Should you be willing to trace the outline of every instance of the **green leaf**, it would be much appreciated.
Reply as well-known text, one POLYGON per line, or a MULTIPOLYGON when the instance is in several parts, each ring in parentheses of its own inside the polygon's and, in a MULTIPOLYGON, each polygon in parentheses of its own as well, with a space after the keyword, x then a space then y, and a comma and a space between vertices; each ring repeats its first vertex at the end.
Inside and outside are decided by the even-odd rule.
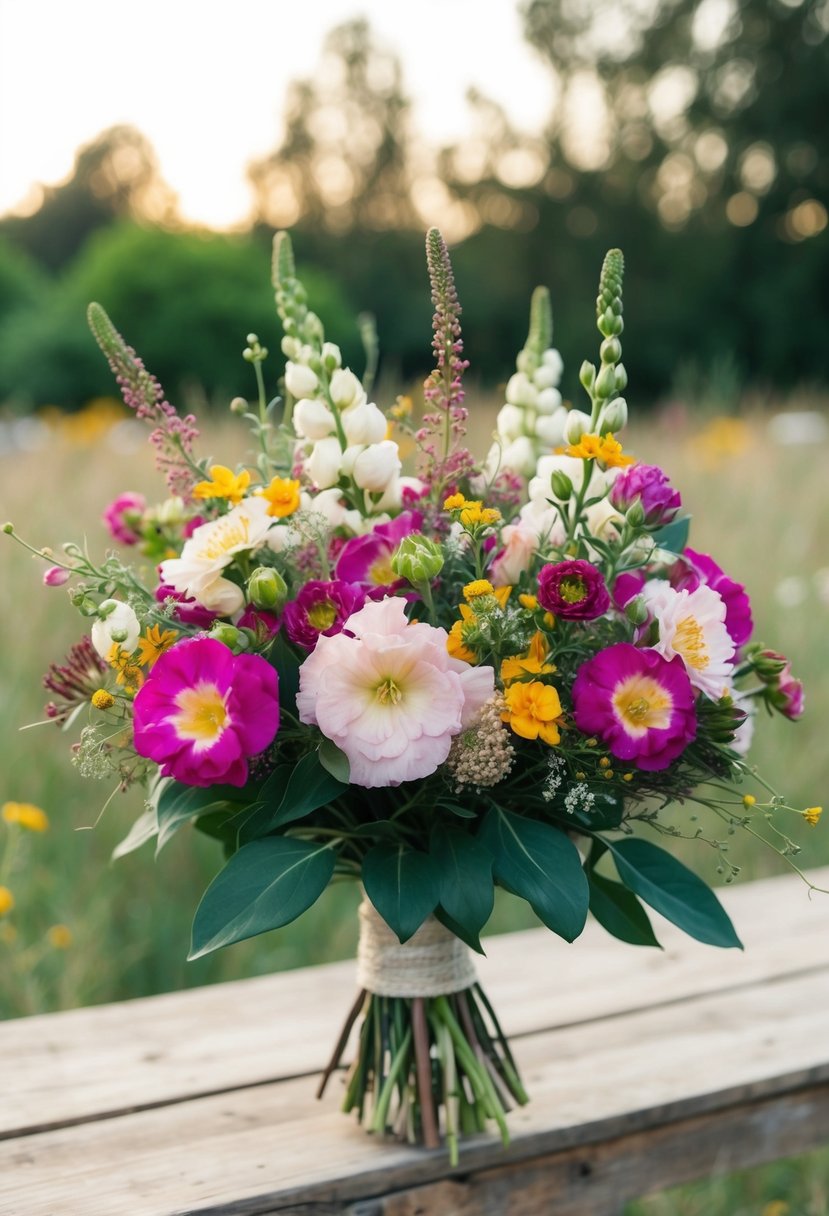
POLYGON ((614 937, 634 945, 659 946, 646 912, 634 894, 627 887, 590 872, 588 879, 590 890, 590 911, 597 921, 614 937))
POLYGON ((685 516, 675 520, 652 533, 652 537, 657 546, 670 552, 679 555, 683 552, 688 540, 691 520, 691 516, 685 516))
POLYGON ((350 765, 347 755, 330 740, 325 738, 318 749, 319 761, 323 768, 340 783, 347 785, 350 780, 350 765))
POLYGON ((239 804, 245 800, 246 796, 239 787, 219 785, 207 787, 195 787, 172 781, 158 789, 156 804, 158 831, 157 854, 184 823, 209 811, 238 809, 239 804))
POLYGON ((281 794, 265 830, 270 831, 305 817, 342 794, 347 787, 323 767, 317 752, 311 752, 301 758, 284 784, 283 770, 279 769, 269 777, 259 794, 259 801, 273 808, 275 796, 281 794))
POLYGON ((494 807, 486 817, 478 838, 492 853, 494 860, 493 869, 496 880, 509 891, 525 899, 546 926, 569 942, 573 940, 583 931, 588 909, 589 889, 577 849, 563 832, 545 823, 522 817, 494 807))
POLYGON ((158 830, 156 811, 151 808, 142 813, 135 822, 127 835, 114 849, 112 853, 112 859, 116 860, 134 851, 156 835, 158 830))
POLYGON ((362 880, 367 895, 378 912, 402 943, 412 936, 437 905, 439 897, 439 885, 433 861, 427 854, 414 850, 403 844, 377 843, 366 853, 362 867, 362 880))
POLYGON ((189 959, 195 959, 216 949, 287 924, 300 915, 318 899, 334 872, 335 856, 332 848, 285 837, 258 840, 244 846, 230 859, 205 892, 195 914, 189 959))
POLYGON ((492 856, 487 848, 475 837, 457 826, 435 824, 430 835, 430 853, 437 877, 440 905, 447 915, 463 932, 457 934, 474 949, 482 952, 479 939, 480 932, 492 913, 494 898, 494 886, 492 874, 492 856))
POLYGON ((280 703, 288 712, 296 713, 296 699, 299 683, 299 669, 301 661, 291 648, 280 632, 273 640, 269 649, 269 660, 277 671, 279 682, 279 695, 280 703))
POLYGON ((441 800, 436 805, 438 809, 447 811, 458 818, 469 820, 473 820, 478 818, 478 812, 458 804, 441 800))
POLYGON ((606 841, 613 856, 621 880, 627 887, 658 912, 691 936, 704 943, 722 947, 742 947, 730 919, 712 890, 695 874, 665 850, 646 840, 628 838, 620 841, 606 841))

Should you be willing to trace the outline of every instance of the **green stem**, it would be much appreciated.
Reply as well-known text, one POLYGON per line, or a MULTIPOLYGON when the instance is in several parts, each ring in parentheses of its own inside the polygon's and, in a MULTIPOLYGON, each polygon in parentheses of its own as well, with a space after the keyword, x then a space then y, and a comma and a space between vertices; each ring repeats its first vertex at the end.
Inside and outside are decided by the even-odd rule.
MULTIPOLYGON (((411 1025, 406 1030, 402 1043, 392 1061, 390 1069, 378 1097, 375 1111, 371 1125, 371 1130, 378 1132, 384 1132, 388 1110, 396 1083, 408 1059, 412 1038, 411 1025)), ((374 1002, 379 998, 373 997, 374 1002)))

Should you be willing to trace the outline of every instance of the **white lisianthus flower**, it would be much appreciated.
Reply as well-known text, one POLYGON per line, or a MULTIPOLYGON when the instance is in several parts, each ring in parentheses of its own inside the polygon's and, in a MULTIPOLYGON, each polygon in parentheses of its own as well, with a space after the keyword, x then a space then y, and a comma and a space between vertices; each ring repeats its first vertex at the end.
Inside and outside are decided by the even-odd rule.
POLYGON ((703 583, 693 591, 676 591, 665 579, 653 579, 646 582, 641 593, 659 629, 659 638, 653 647, 669 661, 677 655, 682 658, 692 685, 715 701, 731 691, 734 671, 732 659, 736 650, 725 624, 726 606, 719 593, 703 583))
POLYGON ((91 640, 95 649, 101 657, 106 658, 115 644, 129 654, 136 648, 141 630, 139 621, 133 609, 125 602, 109 599, 102 602, 99 608, 101 615, 91 626, 91 640))
POLYGON ((288 361, 285 370, 285 386, 294 398, 303 398, 312 396, 318 388, 319 381, 317 375, 310 367, 298 362, 288 361))
POLYGON ((313 398, 302 398, 295 404, 292 416, 294 428, 298 436, 309 439, 313 441, 324 438, 334 432, 336 428, 335 417, 322 400, 313 398))
POLYGON ((385 440, 382 442, 370 445, 359 454, 354 462, 352 474, 355 483, 362 489, 374 492, 384 492, 399 474, 402 467, 397 443, 391 440, 385 440))
POLYGON ((360 404, 367 399, 359 378, 348 368, 336 370, 331 377, 329 388, 331 399, 336 407, 341 410, 360 404))
POLYGON ((519 406, 507 403, 499 410, 496 421, 496 428, 499 435, 506 441, 510 442, 525 433, 525 413, 519 406))
POLYGON ((222 572, 239 553, 253 553, 264 543, 275 520, 267 513, 269 504, 265 498, 254 496, 244 500, 225 515, 199 526, 185 543, 180 557, 163 561, 160 567, 161 581, 210 610, 228 616, 244 607, 244 594, 236 584, 222 576, 222 572))
POLYGON ((341 420, 349 444, 377 444, 385 438, 388 424, 385 416, 376 404, 363 401, 343 411, 341 420))
POLYGON ((322 490, 335 486, 339 478, 343 454, 338 439, 333 436, 316 441, 310 454, 305 461, 305 469, 317 489, 322 490))

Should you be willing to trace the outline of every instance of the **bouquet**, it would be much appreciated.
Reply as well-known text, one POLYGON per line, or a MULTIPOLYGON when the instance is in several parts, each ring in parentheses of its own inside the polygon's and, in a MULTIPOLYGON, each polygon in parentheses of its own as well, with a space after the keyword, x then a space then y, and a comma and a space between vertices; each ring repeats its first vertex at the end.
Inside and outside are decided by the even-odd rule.
POLYGON ((249 334, 243 356, 256 376, 255 404, 236 397, 229 408, 250 426, 256 453, 235 469, 197 456, 195 419, 179 415, 99 305, 90 305, 88 321, 129 405, 147 424, 170 495, 158 506, 129 491, 106 508, 104 519, 120 548, 100 561, 70 542, 59 559, 45 549, 47 586, 64 585, 87 630, 65 661, 49 668, 47 718, 81 733, 73 757, 84 776, 146 786, 146 808, 117 851, 120 855, 188 825, 220 841, 226 861, 196 910, 190 958, 287 924, 312 906, 331 880, 362 883, 359 992, 320 1088, 340 1063, 355 1022, 362 1019, 343 1101, 368 1129, 436 1147, 443 1137, 455 1162, 459 1137, 495 1123, 507 1142, 506 1110, 527 1100, 512 1054, 472 963, 498 886, 526 900, 546 927, 572 943, 589 913, 627 944, 657 945, 646 904, 701 941, 725 948, 741 944, 715 893, 658 842, 662 836, 696 835, 719 849, 726 882, 736 874, 724 843, 705 834, 687 808, 706 807, 724 831, 777 832, 783 854, 797 851, 777 823, 792 813, 816 824, 821 808, 796 809, 763 783, 745 759, 754 714, 760 705, 794 720, 803 712, 803 691, 783 656, 754 642, 748 593, 709 556, 688 547, 689 521, 665 472, 626 453, 618 437, 626 423, 621 252, 607 253, 596 299, 600 360, 580 366, 585 409, 563 404, 548 291, 539 287, 490 448, 481 459, 467 450, 460 309, 446 244, 434 228, 425 241, 432 296, 434 370, 424 384, 425 411, 415 423, 411 400, 400 396, 386 413, 370 399, 377 348, 369 326, 364 379, 348 368, 306 300, 287 233, 275 240, 273 276, 285 366, 274 369, 258 336, 249 334), (414 453, 414 468, 403 473, 402 446, 414 453), (749 776, 760 796, 740 789, 749 776))

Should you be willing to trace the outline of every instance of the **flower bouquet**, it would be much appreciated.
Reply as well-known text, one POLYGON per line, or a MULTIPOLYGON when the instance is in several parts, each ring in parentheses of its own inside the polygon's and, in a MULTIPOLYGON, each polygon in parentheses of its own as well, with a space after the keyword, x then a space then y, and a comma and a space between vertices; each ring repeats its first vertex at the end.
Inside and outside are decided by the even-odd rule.
MULTIPOLYGON (((251 333, 243 354, 256 377, 255 403, 236 397, 229 408, 249 424, 257 452, 237 469, 197 458, 195 420, 179 416, 99 305, 90 305, 89 322, 129 405, 147 423, 171 495, 157 507, 126 491, 105 512, 112 538, 146 560, 127 562, 113 550, 99 563, 77 544, 64 544, 60 561, 45 549, 47 586, 70 583, 70 599, 89 627, 66 661, 49 668, 47 716, 66 729, 81 726, 73 758, 84 775, 146 785, 146 809, 116 852, 124 854, 155 835, 161 845, 186 823, 221 841, 226 861, 194 914, 191 958, 286 924, 309 908, 333 879, 362 883, 358 994, 320 1088, 337 1067, 361 1018, 342 1103, 369 1129, 458 1153, 458 1139, 494 1123, 507 1142, 506 1110, 527 1100, 512 1054, 472 962, 498 886, 526 900, 543 924, 570 943, 582 932, 588 912, 625 943, 657 945, 646 904, 706 944, 737 947, 739 938, 713 891, 657 842, 661 836, 698 835, 719 849, 726 882, 735 874, 723 842, 705 836, 686 807, 704 806, 725 830, 758 831, 792 812, 816 823, 820 808, 797 811, 761 782, 744 758, 754 711, 761 704, 793 720, 803 711, 802 689, 784 657, 753 643, 749 596, 708 556, 691 549, 679 495, 661 469, 636 462, 617 439, 626 422, 621 253, 606 255, 598 292, 599 362, 580 367, 586 409, 564 406, 548 293, 539 287, 491 447, 481 460, 466 449, 460 310, 446 244, 434 228, 425 242, 434 310, 434 370, 425 382, 425 411, 416 424, 406 397, 385 412, 370 400, 371 380, 348 369, 306 300, 286 233, 276 238, 273 271, 285 366, 271 373, 266 347, 251 333), (759 781, 760 798, 738 789, 748 775, 759 781), (414 468, 403 473, 402 442, 414 453, 414 468)), ((370 332, 367 365, 376 363, 370 332)))

